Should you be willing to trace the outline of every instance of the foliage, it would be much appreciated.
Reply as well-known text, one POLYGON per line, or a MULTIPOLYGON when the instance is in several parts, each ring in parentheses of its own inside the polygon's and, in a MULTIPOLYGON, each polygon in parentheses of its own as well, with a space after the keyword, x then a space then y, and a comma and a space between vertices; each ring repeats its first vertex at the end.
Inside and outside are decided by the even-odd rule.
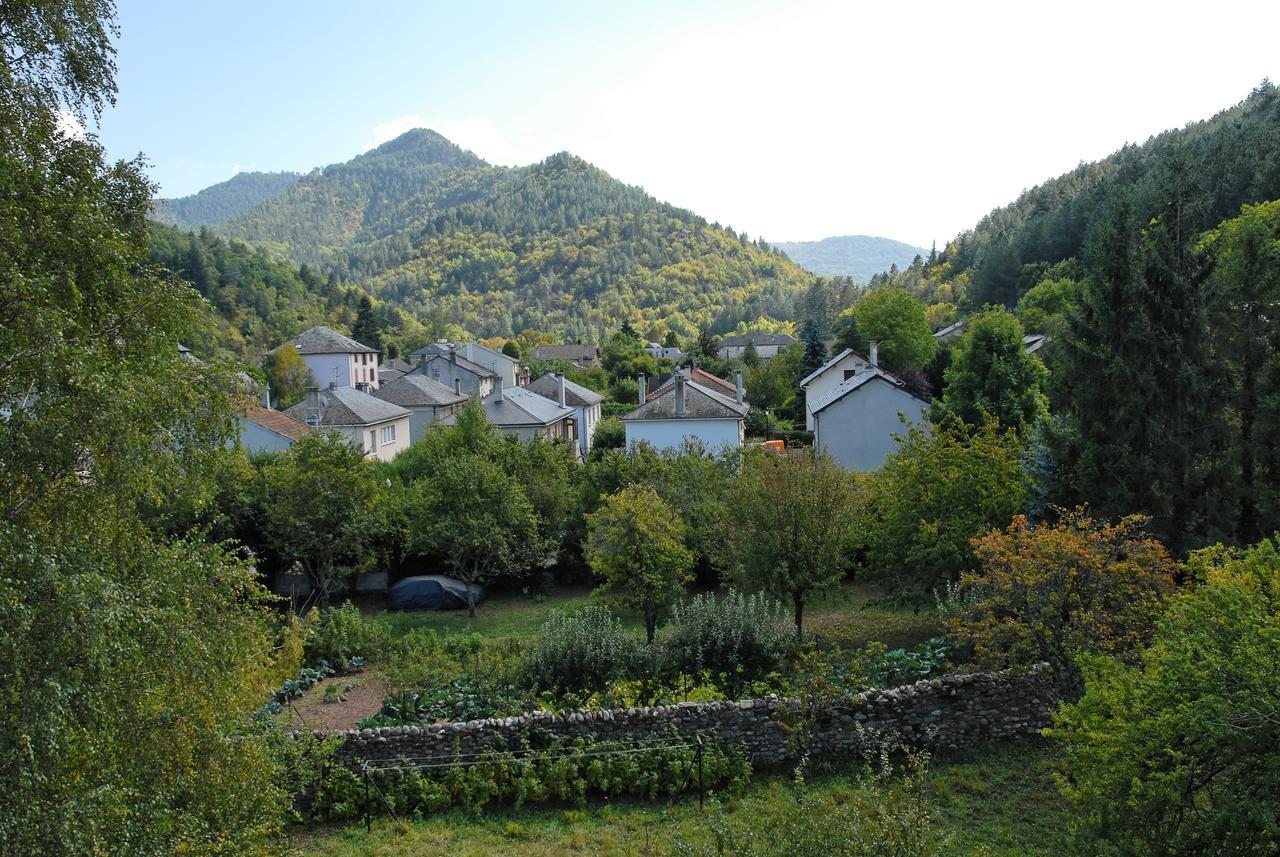
POLYGON ((731 491, 729 505, 733 512, 726 524, 724 538, 735 576, 746 585, 769 592, 792 603, 797 636, 802 635, 804 603, 839 580, 846 567, 845 551, 852 533, 853 486, 849 476, 824 453, 808 449, 791 449, 784 455, 757 449, 745 454, 741 471, 731 491))
POLYGON ((374 314, 373 304, 368 295, 363 295, 359 301, 356 319, 352 327, 351 337, 358 342, 378 352, 380 356, 385 354, 385 348, 379 323, 374 314))
POLYGON ((1271 539, 1247 551, 1216 546, 1193 554, 1190 562, 1201 583, 1173 597, 1138 665, 1098 656, 1083 660, 1086 691, 1080 702, 1059 712, 1052 734, 1065 744, 1069 779, 1063 779, 1063 791, 1087 812, 1097 834, 1128 854, 1264 854, 1270 852, 1280 817, 1276 796, 1280 765, 1275 749, 1280 736, 1274 713, 1280 705, 1280 552, 1271 539))
POLYGON ((1056 279, 1044 278, 1019 298, 1016 308, 1016 314, 1025 331, 1033 333, 1039 332, 1053 335, 1059 333, 1064 326, 1066 317, 1078 306, 1083 286, 1082 281, 1066 277, 1056 279))
POLYGON ((265 540, 285 563, 298 563, 313 585, 321 608, 326 607, 332 594, 340 590, 348 577, 369 561, 368 551, 379 534, 378 501, 381 493, 372 465, 360 450, 335 433, 317 432, 299 439, 287 451, 267 462, 260 472, 264 500, 261 523, 265 540))
POLYGON ((310 369, 294 346, 289 342, 279 348, 263 356, 262 365, 272 399, 272 406, 278 410, 286 409, 303 400, 308 389, 317 385, 310 369))
MULTIPOLYGON (((406 766, 373 773, 379 792, 368 808, 375 813, 383 811, 382 797, 392 804, 397 818, 419 817, 455 806, 477 814, 491 804, 510 804, 518 808, 527 803, 557 802, 584 805, 588 796, 644 798, 651 800, 699 788, 699 769, 693 747, 672 743, 666 736, 634 741, 593 741, 589 739, 558 739, 534 733, 518 740, 514 747, 494 749, 489 764, 421 769, 406 766)), ((366 798, 363 782, 347 768, 334 768, 316 790, 309 812, 313 818, 327 822, 360 817, 366 798)), ((751 778, 750 764, 714 739, 705 739, 702 764, 702 786, 739 794, 751 778)))
POLYGON ((944 675, 950 667, 949 657, 950 647, 944 637, 935 637, 918 644, 910 650, 901 648, 879 652, 871 661, 868 667, 868 680, 873 687, 892 688, 944 675))
POLYGON ((897 450, 890 453, 881 469, 866 480, 857 526, 865 552, 864 565, 868 576, 884 583, 894 593, 926 592, 974 567, 976 560, 969 540, 995 527, 1006 525, 1013 516, 1024 511, 1029 495, 1021 461, 1022 445, 1015 432, 1002 430, 992 421, 970 431, 951 419, 927 429, 910 427, 897 450))
POLYGON ((339 606, 316 610, 310 613, 304 621, 306 633, 304 653, 306 663, 316 665, 326 662, 341 672, 352 671, 353 662, 359 659, 380 659, 387 645, 387 632, 382 626, 363 617, 357 607, 348 601, 339 606))
POLYGON ((707 673, 709 680, 731 700, 736 700, 748 684, 763 679, 780 666, 793 641, 793 636, 785 626, 784 607, 761 594, 744 594, 731 590, 719 599, 712 593, 700 594, 687 604, 675 607, 662 644, 663 656, 671 667, 693 677, 707 673))
POLYGON ((658 622, 683 595, 685 583, 690 580, 693 556, 683 544, 687 529, 683 522, 652 488, 634 484, 604 499, 603 507, 587 516, 588 535, 584 553, 593 570, 605 580, 600 591, 608 592, 626 607, 637 610, 643 615, 648 642, 653 643, 658 622))
POLYGON ((923 303, 902 289, 891 287, 870 290, 848 311, 856 324, 856 339, 851 340, 847 328, 838 323, 837 329, 844 332, 837 342, 837 348, 851 348, 867 356, 870 342, 878 342, 878 357, 880 365, 891 372, 910 366, 923 366, 932 358, 936 345, 923 303))
POLYGON ((626 675, 634 655, 636 641, 624 631, 621 621, 604 606, 589 606, 576 613, 553 612, 541 629, 536 642, 524 653, 523 673, 526 684, 538 689, 560 693, 571 691, 603 691, 613 682, 626 675))
POLYGON ((626 444, 625 426, 620 419, 607 417, 597 423, 593 437, 591 447, 593 456, 598 458, 603 451, 614 449, 623 449, 626 444))
POLYGON ((1043 389, 1049 372, 1037 357, 1027 353, 1023 343, 1023 330, 1017 319, 1002 307, 992 307, 969 319, 959 343, 953 350, 950 366, 945 371, 945 391, 941 404, 966 423, 976 426, 993 417, 1002 427, 1024 431, 1048 415, 1047 402, 1043 389))

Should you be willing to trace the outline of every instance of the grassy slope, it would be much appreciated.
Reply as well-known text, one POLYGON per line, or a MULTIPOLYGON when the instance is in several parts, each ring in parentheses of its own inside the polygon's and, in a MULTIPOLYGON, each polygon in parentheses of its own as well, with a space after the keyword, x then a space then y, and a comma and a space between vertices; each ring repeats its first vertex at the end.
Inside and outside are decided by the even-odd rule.
MULTIPOLYGON (((456 811, 416 821, 376 820, 371 834, 358 824, 320 833, 299 834, 299 852, 310 857, 399 857, 437 853, 455 855, 560 855, 564 854, 663 855, 677 842, 711 843, 706 817, 700 814, 695 797, 673 803, 596 803, 580 810, 545 807, 492 811, 478 818, 456 811)), ((1069 809, 1057 792, 1050 776, 1056 762, 1052 748, 1038 739, 987 747, 936 759, 929 776, 939 831, 952 839, 947 854, 1001 857, 1073 854, 1069 809)), ((725 800, 723 811, 732 819, 765 818, 792 798, 787 778, 782 775, 759 779, 744 796, 725 800)), ((851 789, 863 787, 855 776, 837 774, 811 780, 811 788, 824 799, 838 801, 851 789)))

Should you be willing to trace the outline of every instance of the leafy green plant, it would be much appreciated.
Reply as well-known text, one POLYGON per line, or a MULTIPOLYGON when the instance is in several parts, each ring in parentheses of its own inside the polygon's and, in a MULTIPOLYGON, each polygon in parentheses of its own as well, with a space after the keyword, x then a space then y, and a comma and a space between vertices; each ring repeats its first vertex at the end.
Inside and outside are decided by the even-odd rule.
POLYGON ((356 606, 347 601, 340 606, 313 611, 307 618, 308 629, 304 651, 307 663, 329 662, 339 672, 356 672, 364 666, 364 659, 381 652, 387 644, 389 634, 381 623, 364 617, 356 606))
POLYGON ((614 681, 626 676, 638 642, 624 631, 621 621, 605 606, 590 606, 575 614, 553 613, 541 629, 538 639, 525 653, 522 671, 525 684, 532 688, 555 692, 578 691, 602 691, 614 681))
POLYGON ((779 667, 794 641, 794 635, 787 625, 787 615, 782 605, 763 594, 746 595, 731 589, 722 599, 708 593, 696 596, 687 606, 676 606, 663 643, 663 656, 671 667, 692 676, 706 674, 709 681, 730 699, 737 699, 749 683, 762 679, 779 667))
POLYGON ((949 667, 949 647, 944 637, 934 637, 908 650, 902 648, 881 652, 871 661, 868 672, 868 679, 873 686, 887 688, 906 684, 943 675, 949 667))

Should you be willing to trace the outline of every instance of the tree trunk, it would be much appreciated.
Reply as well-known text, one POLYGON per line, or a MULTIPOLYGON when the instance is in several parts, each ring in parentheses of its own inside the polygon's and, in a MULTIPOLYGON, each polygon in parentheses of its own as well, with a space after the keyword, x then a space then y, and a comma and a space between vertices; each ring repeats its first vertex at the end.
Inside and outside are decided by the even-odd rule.
POLYGON ((803 640, 803 622, 804 600, 803 595, 793 593, 794 615, 794 621, 797 640, 803 640))
POLYGON ((470 583, 467 583, 468 618, 473 619, 477 616, 476 615, 475 595, 470 583))

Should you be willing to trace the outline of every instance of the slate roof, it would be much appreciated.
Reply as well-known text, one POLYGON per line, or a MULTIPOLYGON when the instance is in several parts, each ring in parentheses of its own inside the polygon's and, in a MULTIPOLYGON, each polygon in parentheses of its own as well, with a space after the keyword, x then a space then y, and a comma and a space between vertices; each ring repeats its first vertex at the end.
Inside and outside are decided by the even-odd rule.
MULTIPOLYGON (((285 344, 292 344, 301 355, 316 354, 349 353, 375 353, 375 349, 366 346, 349 337, 323 325, 317 325, 301 333, 285 344)), ((280 345, 269 353, 273 353, 284 345, 280 345)))
POLYGON ((720 340, 720 348, 733 347, 744 347, 750 343, 754 343, 757 347, 764 346, 785 346, 798 342, 795 338, 785 334, 754 333, 750 334, 725 337, 720 340))
MULTIPOLYGON (((320 390, 320 425, 325 426, 365 426, 389 421, 410 415, 410 411, 398 405, 377 398, 352 387, 331 387, 320 390)), ((306 399, 283 412, 295 419, 305 422, 307 413, 306 399)))
MULTIPOLYGON (((603 402, 604 396, 565 378, 564 382, 566 403, 572 407, 589 407, 603 402)), ((547 373, 529 384, 524 388, 542 396, 558 404, 558 387, 556 377, 553 373, 547 373)))
MULTIPOLYGON (((574 414, 573 408, 560 408, 557 403, 525 388, 517 387, 504 388, 500 401, 496 391, 483 399, 482 403, 489 421, 498 427, 548 426, 574 414)), ((457 415, 453 414, 439 421, 444 424, 454 424, 457 415)))
MULTIPOLYGON (((690 370, 683 370, 677 369, 676 371, 686 371, 686 380, 690 380, 695 382, 736 400, 737 389, 735 384, 720 378, 695 366, 690 370)), ((657 386, 646 394, 646 402, 656 398, 667 390, 674 388, 675 371, 674 372, 657 386)))
POLYGON ((749 410, 749 405, 737 403, 735 399, 696 382, 685 380, 685 414, 679 417, 675 415, 676 389, 674 384, 668 389, 622 417, 623 421, 640 420, 701 419, 742 419, 749 410))
POLYGON ((1023 338, 1023 343, 1025 351, 1030 354, 1034 354, 1051 341, 1051 337, 1045 334, 1037 333, 1025 334, 1023 338))
POLYGON ((465 402, 468 397, 457 393, 450 387, 423 374, 413 373, 384 383, 373 394, 375 398, 407 408, 446 406, 465 402))
POLYGON ((399 379, 405 376, 405 372, 395 369, 379 367, 378 372, 379 383, 385 385, 385 384, 399 379))
POLYGON ((389 358, 388 360, 378 366, 379 375, 386 371, 397 371, 404 375, 414 370, 414 364, 399 358, 389 358))
POLYGON ((291 440, 298 440, 313 430, 304 423, 282 412, 255 405, 246 415, 246 419, 266 429, 291 440))
POLYGON ((469 342, 464 347, 466 356, 479 364, 481 360, 493 360, 497 362, 502 362, 514 365, 518 365, 518 360, 508 355, 477 342, 469 342), (481 356, 472 356, 472 351, 477 351, 481 352, 481 356))
POLYGON ((817 399, 812 403, 811 410, 815 415, 827 407, 851 393, 863 387, 873 380, 880 379, 902 390, 914 398, 919 398, 905 388, 904 382, 882 369, 868 366, 844 381, 824 396, 817 399))
MULTIPOLYGON (((456 354, 456 362, 459 367, 481 378, 492 376, 496 377, 494 372, 489 368, 473 362, 460 354, 456 354)), ((429 374, 429 366, 438 359, 451 363, 455 355, 449 354, 424 355, 422 363, 415 367, 415 373, 429 374)))
POLYGON ((815 370, 799 382, 799 386, 802 388, 812 381, 819 377, 846 357, 852 355, 859 358, 863 363, 870 364, 868 359, 857 354, 850 349, 846 349, 833 357, 815 370))
POLYGON ((598 349, 597 345, 581 344, 563 344, 561 345, 547 345, 535 346, 533 350, 533 357, 545 360, 553 360, 560 359, 572 361, 598 361, 598 349))
POLYGON ((964 318, 944 327, 933 333, 934 338, 938 341, 946 341, 961 333, 963 328, 967 323, 968 319, 964 318))

